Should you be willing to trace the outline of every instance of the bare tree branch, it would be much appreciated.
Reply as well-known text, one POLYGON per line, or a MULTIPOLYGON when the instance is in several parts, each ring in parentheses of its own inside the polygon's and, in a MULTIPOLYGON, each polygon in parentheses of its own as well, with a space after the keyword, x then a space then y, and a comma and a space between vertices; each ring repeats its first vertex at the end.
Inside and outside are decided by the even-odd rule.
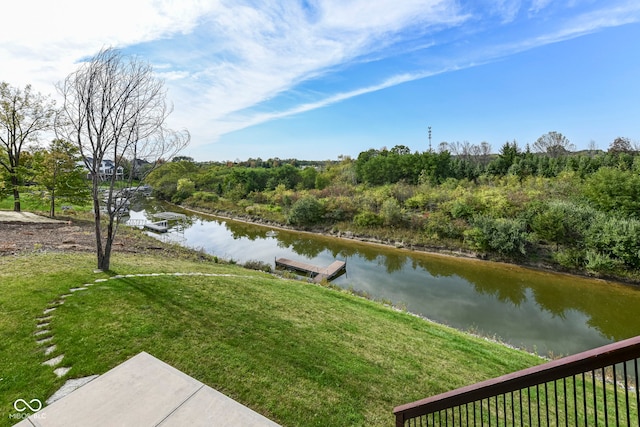
MULTIPOLYGON (((116 171, 130 162, 134 165, 141 159, 150 164, 138 178, 143 178, 156 166, 159 159, 174 155, 188 144, 190 137, 187 131, 176 132, 166 128, 165 121, 172 109, 166 104, 166 92, 163 81, 155 77, 149 64, 134 57, 125 57, 116 49, 108 48, 102 50, 56 86, 64 101, 62 109, 56 120, 56 131, 58 137, 75 143, 78 147, 91 176, 97 248, 98 269, 109 270, 111 247, 116 234, 120 210, 130 195, 117 188, 118 173, 106 176, 107 187, 103 198, 100 189, 105 180, 104 167, 106 161, 116 171), (103 230, 101 218, 102 210, 108 218, 103 230)), ((128 182, 131 188, 135 173, 129 173, 128 182)))

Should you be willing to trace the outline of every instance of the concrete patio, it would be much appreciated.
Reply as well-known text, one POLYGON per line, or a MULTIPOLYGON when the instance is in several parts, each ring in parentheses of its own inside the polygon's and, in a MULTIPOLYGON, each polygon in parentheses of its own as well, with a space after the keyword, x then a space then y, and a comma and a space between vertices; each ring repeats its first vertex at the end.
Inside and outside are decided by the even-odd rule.
POLYGON ((137 427, 152 426, 168 427, 173 426, 254 426, 277 427, 277 424, 167 364, 146 353, 142 352, 24 420, 16 425, 20 427, 89 426, 133 426, 137 427))

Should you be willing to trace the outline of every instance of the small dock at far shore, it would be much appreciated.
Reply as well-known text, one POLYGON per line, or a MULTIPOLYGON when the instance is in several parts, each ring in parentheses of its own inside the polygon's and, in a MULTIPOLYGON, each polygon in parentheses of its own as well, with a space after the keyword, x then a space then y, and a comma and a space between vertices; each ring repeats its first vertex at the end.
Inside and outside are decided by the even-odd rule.
POLYGON ((161 220, 163 221, 149 222, 144 224, 144 228, 157 232, 164 233, 168 232, 169 228, 168 221, 166 220, 161 220))
POLYGON ((326 267, 320 267, 310 264, 284 258, 279 258, 274 261, 277 269, 278 267, 299 272, 310 275, 315 283, 319 283, 324 279, 331 280, 337 277, 346 271, 346 262, 342 261, 335 261, 326 267))

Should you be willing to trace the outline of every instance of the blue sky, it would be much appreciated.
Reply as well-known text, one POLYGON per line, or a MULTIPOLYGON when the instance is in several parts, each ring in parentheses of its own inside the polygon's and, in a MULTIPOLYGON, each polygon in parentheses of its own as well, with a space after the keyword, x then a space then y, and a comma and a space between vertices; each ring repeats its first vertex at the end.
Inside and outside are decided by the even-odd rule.
POLYGON ((283 0, 276 2, 241 0, 180 1, 164 0, 114 1, 92 8, 78 0, 24 0, 8 6, 10 16, 30 16, 30 20, 15 19, 0 28, 0 79, 18 87, 30 83, 40 91, 56 96, 54 85, 77 67, 80 60, 109 45, 148 60, 168 87, 168 98, 175 107, 168 124, 191 131, 191 145, 182 153, 198 160, 228 160, 254 158, 336 159, 340 155, 358 156, 359 151, 402 144, 419 151, 428 149, 427 127, 431 125, 433 148, 443 141, 489 142, 496 153, 505 142, 515 140, 523 147, 548 131, 562 132, 580 150, 592 143, 604 150, 619 135, 640 143, 640 3, 636 0, 474 0, 283 0))

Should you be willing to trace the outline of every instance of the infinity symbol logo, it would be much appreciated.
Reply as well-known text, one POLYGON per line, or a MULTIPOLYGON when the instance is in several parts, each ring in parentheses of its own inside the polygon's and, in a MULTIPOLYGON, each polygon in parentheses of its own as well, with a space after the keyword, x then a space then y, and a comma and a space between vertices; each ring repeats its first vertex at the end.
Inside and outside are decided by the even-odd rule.
POLYGON ((42 402, 38 399, 33 399, 28 402, 23 399, 17 399, 13 405, 15 410, 19 412, 23 412, 27 410, 27 408, 33 412, 38 412, 42 407, 42 402), (29 405, 34 403, 34 406, 29 405), (34 407, 37 405, 37 408, 34 407))

